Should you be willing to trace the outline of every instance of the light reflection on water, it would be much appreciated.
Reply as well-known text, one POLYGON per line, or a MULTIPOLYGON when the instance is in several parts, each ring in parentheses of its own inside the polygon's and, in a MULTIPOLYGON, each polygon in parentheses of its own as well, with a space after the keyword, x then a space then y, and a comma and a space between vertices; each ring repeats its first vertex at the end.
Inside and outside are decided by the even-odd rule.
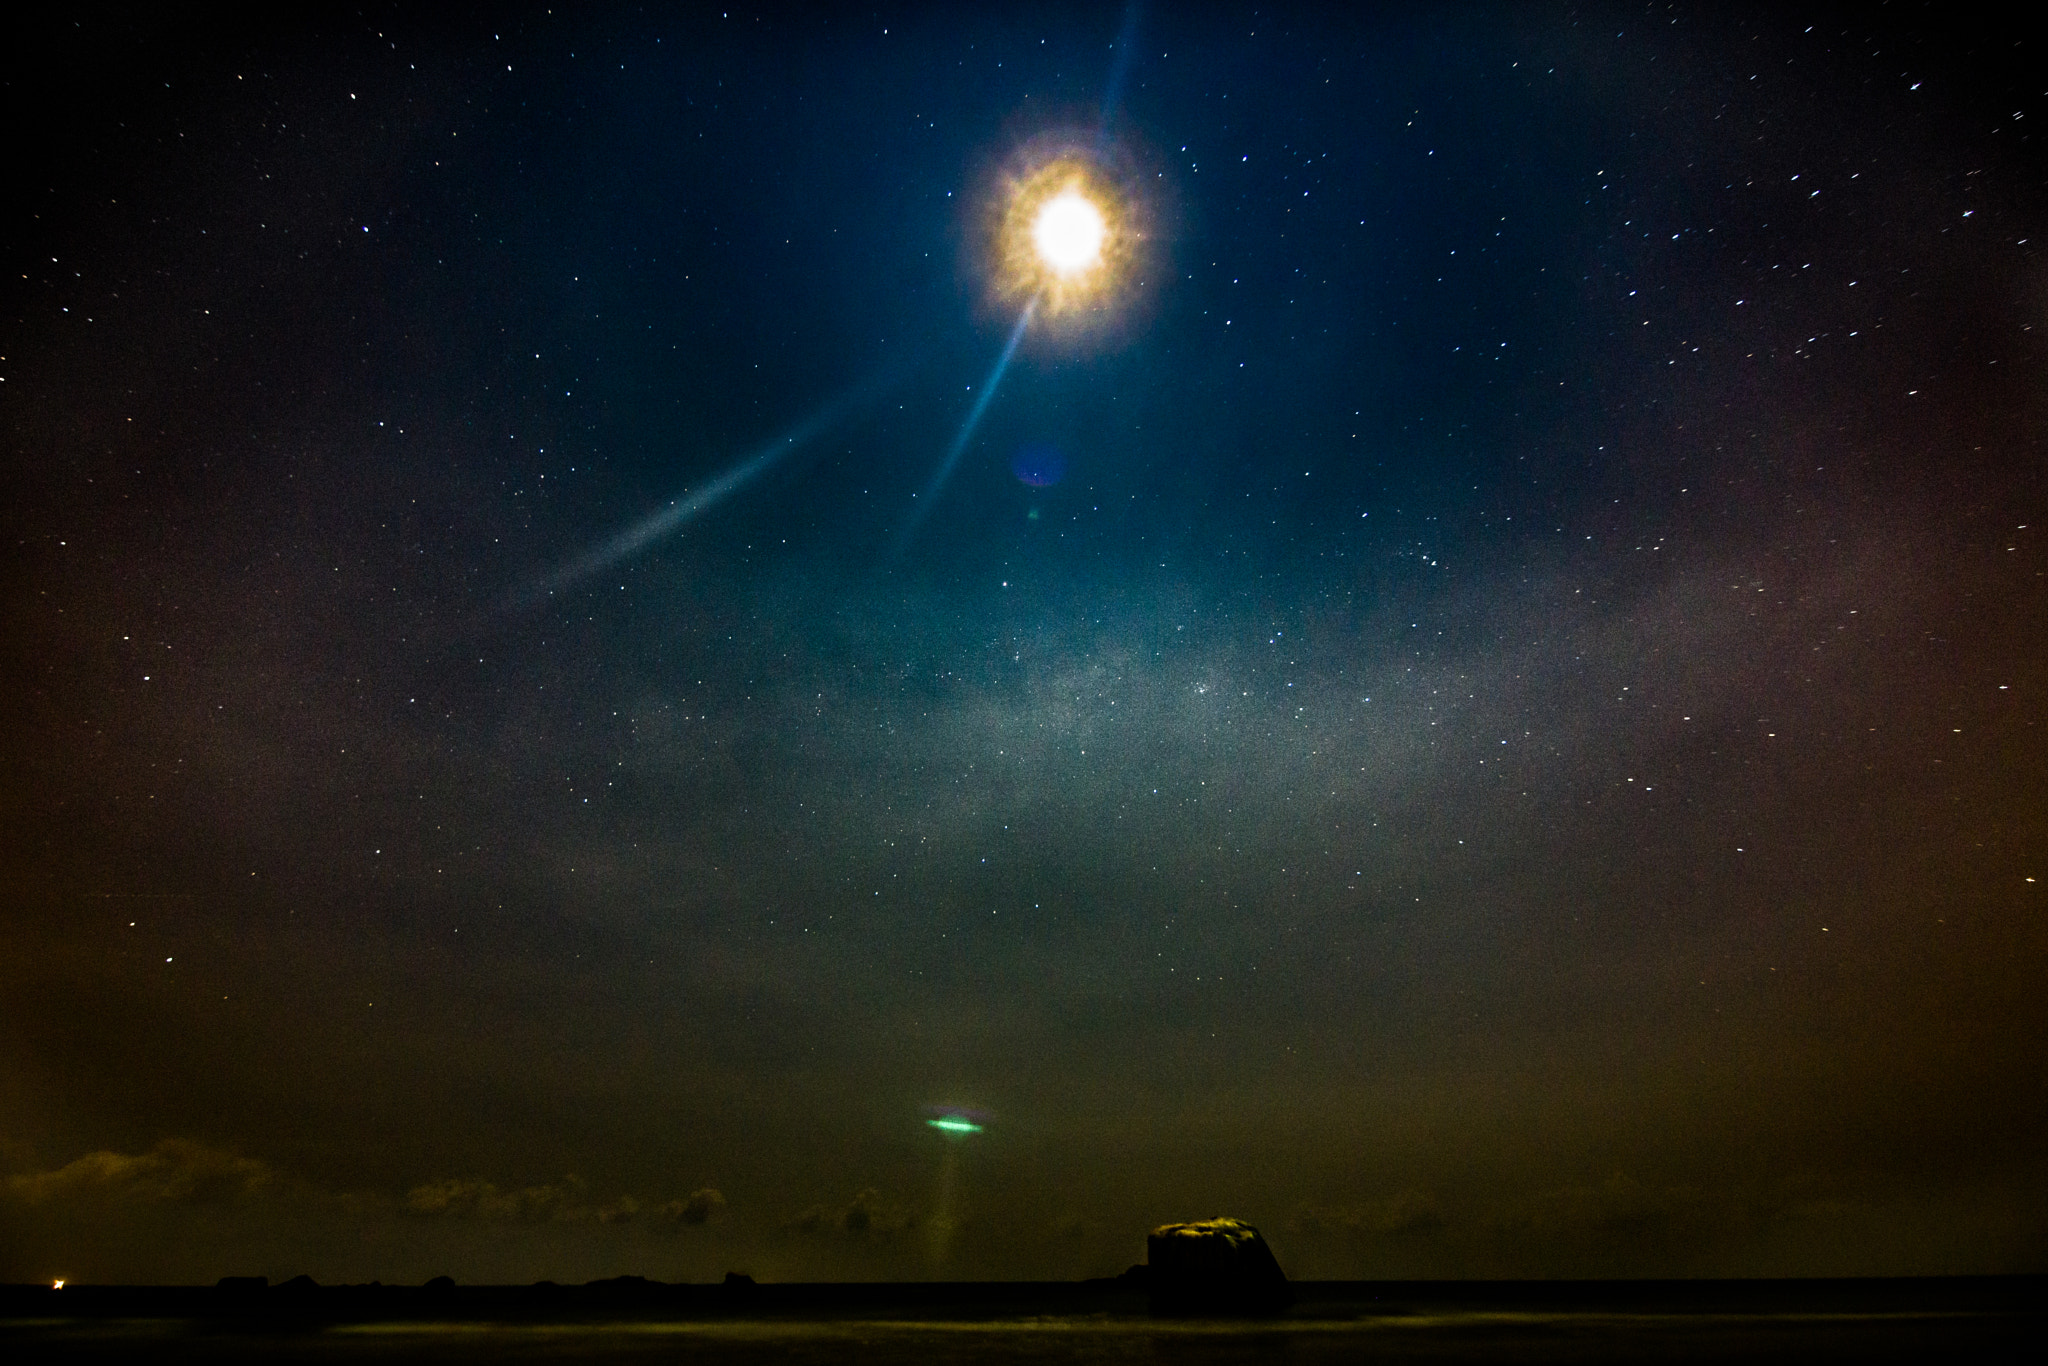
POLYGON ((1498 1311, 1492 1310, 1229 1322, 1098 1315, 955 1319, 780 1318, 547 1323, 399 1322, 338 1325, 300 1331, 220 1330, 190 1322, 15 1323, 0 1325, 0 1338, 50 1349, 67 1360, 117 1360, 256 1361, 674 1361, 713 1363, 901 1362, 929 1366, 986 1362, 1313 1363, 1368 1360, 1375 1362, 1629 1361, 1664 1356, 1711 1360, 1885 1360, 1972 1359, 2000 1353, 2027 1324, 2007 1316, 1949 1312, 1716 1314, 1498 1311))

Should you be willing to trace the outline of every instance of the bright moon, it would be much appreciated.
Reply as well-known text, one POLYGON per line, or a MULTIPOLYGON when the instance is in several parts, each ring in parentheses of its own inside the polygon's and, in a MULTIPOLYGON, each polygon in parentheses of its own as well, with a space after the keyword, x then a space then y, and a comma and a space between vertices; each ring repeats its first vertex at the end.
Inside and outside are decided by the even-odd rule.
POLYGON ((1068 190, 1049 200, 1039 212, 1033 227, 1034 244, 1041 258, 1057 275, 1070 276, 1088 269, 1100 261, 1107 228, 1101 213, 1092 202, 1078 191, 1068 190))
POLYGON ((1118 176, 1117 165, 1101 147, 1079 147, 1061 137, 1021 149, 986 201, 991 298, 1005 313, 1014 308, 1031 307, 1034 335, 1071 337, 1109 325, 1123 306, 1137 299, 1146 279, 1148 258, 1145 207, 1132 181, 1118 176))

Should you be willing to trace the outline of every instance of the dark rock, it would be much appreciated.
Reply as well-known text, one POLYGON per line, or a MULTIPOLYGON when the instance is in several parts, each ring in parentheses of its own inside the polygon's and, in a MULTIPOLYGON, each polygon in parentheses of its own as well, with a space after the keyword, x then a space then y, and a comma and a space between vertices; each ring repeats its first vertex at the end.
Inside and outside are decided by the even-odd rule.
POLYGON ((423 1287, 425 1291, 431 1294, 444 1294, 451 1293, 455 1288, 456 1284, 453 1278, 444 1274, 435 1276, 427 1281, 423 1287))
POLYGON ((1157 1227, 1148 1237, 1148 1284, 1152 1311, 1159 1314, 1237 1316, 1277 1314, 1291 1302, 1292 1295, 1285 1276, 1264 1239, 1253 1226, 1232 1218, 1157 1227))
POLYGON ((749 1274, 727 1271, 724 1276, 719 1292, 722 1300, 729 1305, 750 1303, 758 1292, 758 1285, 749 1274))
POLYGON ((665 1286, 638 1275, 627 1274, 586 1283, 585 1292, 616 1302, 620 1301, 642 1303, 656 1299, 665 1286))
POLYGON ((223 1276, 216 1282, 216 1290, 222 1293, 239 1296, 260 1295, 268 1289, 267 1276, 223 1276))
POLYGON ((307 1295, 318 1291, 319 1287, 316 1281, 307 1274, 300 1274, 281 1284, 277 1288, 278 1294, 307 1295))

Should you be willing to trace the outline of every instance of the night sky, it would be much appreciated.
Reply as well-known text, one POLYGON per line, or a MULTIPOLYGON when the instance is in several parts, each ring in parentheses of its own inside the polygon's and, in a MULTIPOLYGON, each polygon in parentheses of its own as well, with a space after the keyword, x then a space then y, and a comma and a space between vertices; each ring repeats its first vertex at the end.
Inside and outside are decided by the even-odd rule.
POLYGON ((1259 1224, 1293 1277, 1924 1273, 2048 1269, 2048 488, 2048 229, 2040 58, 2012 32, 1947 6, 1347 8, 1154 4, 1057 8, 341 10, 244 22, 118 8, 49 16, 8 42, 0 395, 7 472, 0 658, 0 1280, 687 1278, 1064 1278, 1121 1271, 1154 1223, 1230 1214, 1259 1224), (1092 302, 1035 311, 999 238, 1018 190, 1051 157, 1089 168, 1114 229, 1092 302))

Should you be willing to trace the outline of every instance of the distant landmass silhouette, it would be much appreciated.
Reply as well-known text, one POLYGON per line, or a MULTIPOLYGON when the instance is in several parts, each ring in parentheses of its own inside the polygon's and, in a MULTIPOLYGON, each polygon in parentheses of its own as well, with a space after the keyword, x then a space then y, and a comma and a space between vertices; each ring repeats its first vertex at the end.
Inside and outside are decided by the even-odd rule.
POLYGON ((738 1272, 710 1284, 668 1284, 629 1274, 579 1285, 459 1285, 444 1275, 422 1286, 317 1285, 303 1275, 273 1287, 260 1277, 227 1277, 213 1287, 0 1285, 0 1345, 12 1360, 378 1360, 672 1360, 683 1348, 698 1363, 821 1360, 856 1354, 865 1362, 1153 1361, 1232 1362, 1283 1354, 1295 1366, 1362 1359, 1503 1362, 1531 1359, 1617 1362, 1676 1355, 1709 1360, 1975 1361, 2012 1359, 2041 1341, 2048 1278, 2034 1276, 1787 1280, 1280 1282, 1292 1302, 1276 1308, 1256 1290, 1274 1283, 1245 1253, 1246 1281, 1172 1280, 1167 1284, 1224 1286, 1213 1304, 1152 1295, 1154 1279, 1180 1274, 1148 1262, 1116 1277, 1070 1282, 758 1283, 738 1272))

